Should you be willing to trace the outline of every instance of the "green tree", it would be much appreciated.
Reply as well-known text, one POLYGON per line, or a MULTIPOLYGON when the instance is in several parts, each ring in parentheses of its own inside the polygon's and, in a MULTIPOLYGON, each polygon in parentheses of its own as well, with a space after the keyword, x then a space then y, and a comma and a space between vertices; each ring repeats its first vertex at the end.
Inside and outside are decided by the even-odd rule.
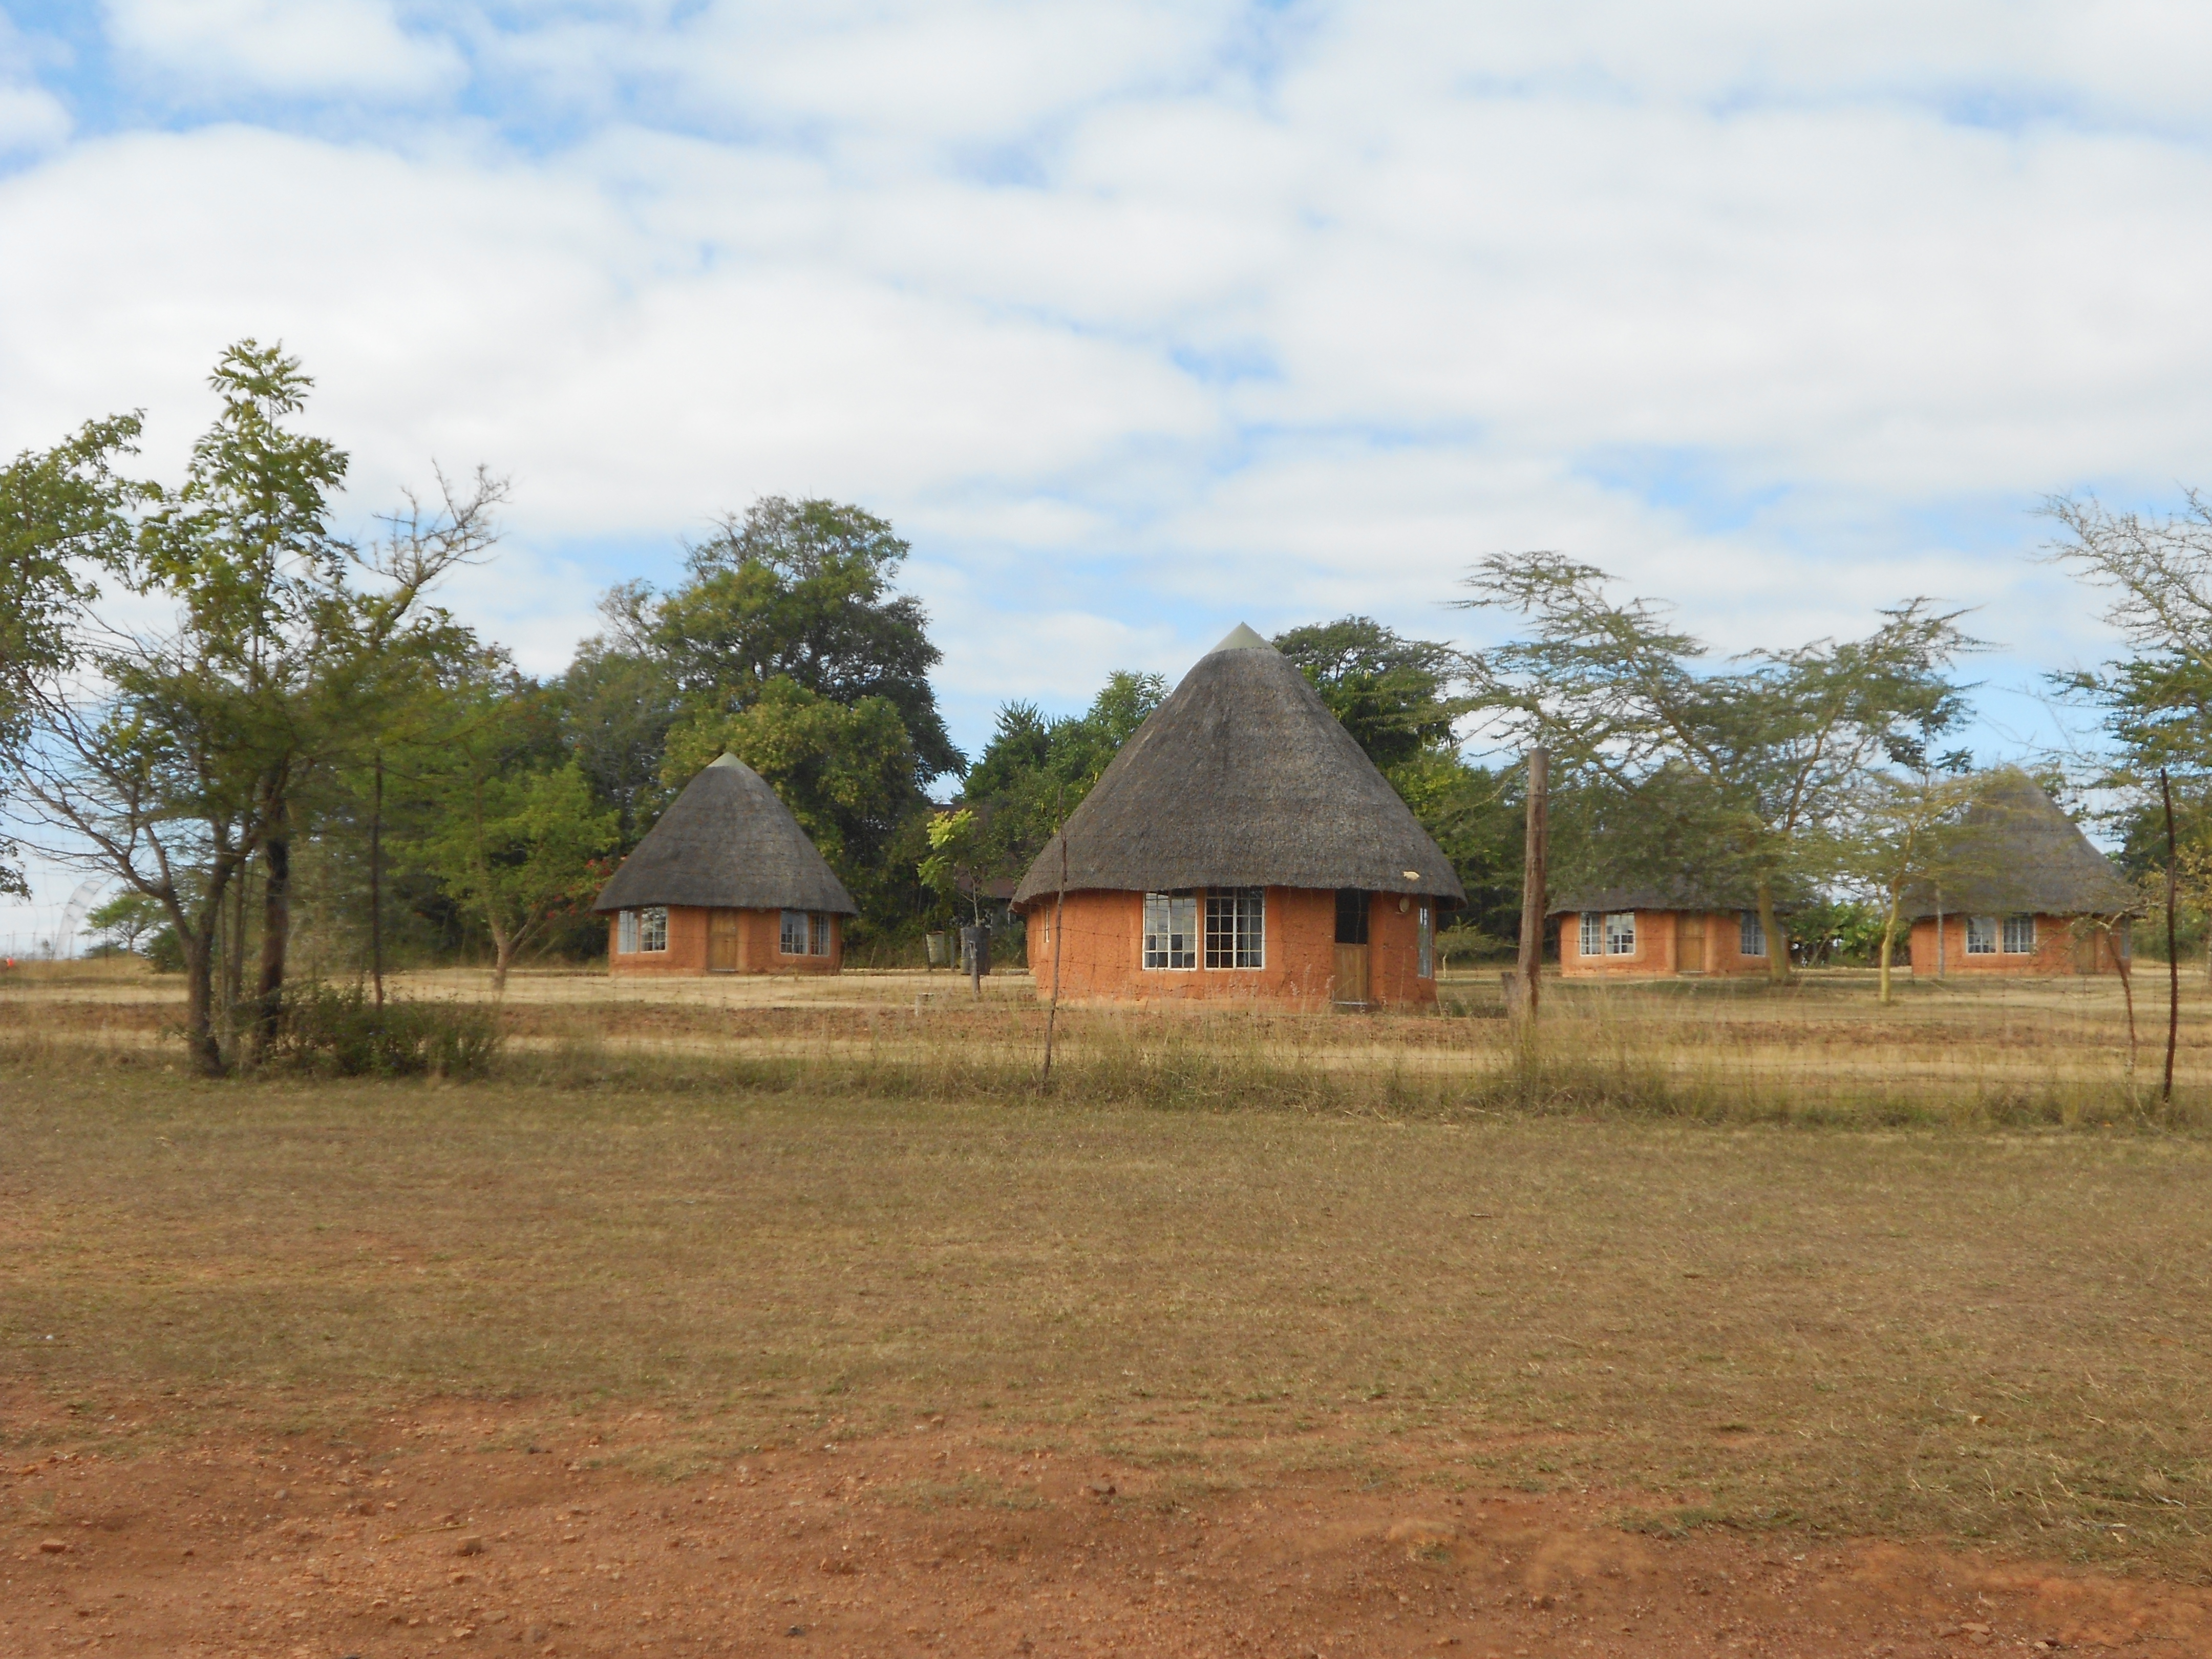
POLYGON ((689 550, 689 581, 647 607, 641 593, 633 602, 645 641, 665 666, 688 711, 731 714, 750 706, 772 682, 782 678, 827 702, 852 706, 876 697, 896 711, 909 738, 918 786, 962 768, 962 758, 947 734, 927 675, 942 655, 927 637, 926 614, 917 599, 893 592, 892 582, 909 549, 887 522, 849 504, 769 497, 756 501, 743 517, 726 517, 714 536, 689 550))
POLYGON ((1441 643, 1407 639, 1368 617, 1355 616, 1286 631, 1272 641, 1277 649, 1300 666, 1325 703, 1386 775, 1395 768, 1457 751, 1454 727, 1469 705, 1448 695, 1460 668, 1460 653, 1441 643))
MULTIPOLYGON (((152 493, 147 486, 124 479, 115 470, 122 457, 134 455, 142 421, 135 415, 92 422, 50 452, 22 453, 0 472, 0 809, 5 808, 9 777, 33 723, 39 685, 66 672, 78 660, 84 609, 98 596, 94 575, 125 570, 136 529, 135 513, 152 493)), ((0 836, 0 894, 28 894, 13 842, 0 836)))
POLYGON ((193 448, 183 485, 171 493, 146 486, 131 557, 131 585, 162 614, 155 623, 94 616, 80 628, 79 675, 51 671, 29 678, 33 727, 21 774, 33 813, 59 837, 48 849, 61 859, 99 869, 165 906, 186 970, 186 1041, 195 1066, 218 1073, 234 1059, 217 1025, 214 967, 220 953, 230 964, 229 1004, 239 1007, 247 924, 241 878, 254 859, 261 861, 260 966, 247 1052, 275 1032, 290 927, 290 849, 313 787, 348 758, 376 720, 385 682, 407 657, 450 651, 466 638, 425 596, 447 569, 489 548, 501 485, 479 471, 472 491, 443 490, 443 505, 427 513, 412 501, 369 548, 356 548, 330 531, 331 499, 347 471, 342 451, 289 427, 313 385, 294 358, 247 339, 225 351, 210 379, 222 410, 193 448))
MULTIPOLYGON (((1664 866, 1674 874, 1706 878, 1720 864, 1749 878, 1767 938, 1782 940, 1775 899, 1790 883, 1810 884, 1836 869, 1840 840, 1864 779, 1877 766, 1925 764, 1931 744, 1965 720, 1966 699, 1947 677, 1951 663, 1976 644, 1958 628, 1958 617, 1918 599, 1884 613, 1884 623, 1864 639, 1748 653, 1729 668, 1698 672, 1708 652, 1701 641, 1665 625, 1651 600, 1612 601, 1605 572, 1547 553, 1486 558, 1466 581, 1475 595, 1462 605, 1516 613, 1534 625, 1530 635, 1468 658, 1474 701, 1516 745, 1549 744, 1556 771, 1573 784, 1603 782, 1630 804, 1653 780, 1668 775, 1700 851, 1692 862, 1664 866)), ((1786 951, 1770 951, 1770 972, 1779 980, 1790 971, 1786 951)))
POLYGON ((617 813, 599 805, 577 761, 548 763, 533 727, 529 690, 507 675, 480 680, 453 697, 416 787, 428 801, 428 831, 413 849, 417 859, 471 917, 482 923, 494 946, 494 991, 502 994, 514 962, 556 916, 591 897, 604 878, 596 860, 616 843, 617 813))

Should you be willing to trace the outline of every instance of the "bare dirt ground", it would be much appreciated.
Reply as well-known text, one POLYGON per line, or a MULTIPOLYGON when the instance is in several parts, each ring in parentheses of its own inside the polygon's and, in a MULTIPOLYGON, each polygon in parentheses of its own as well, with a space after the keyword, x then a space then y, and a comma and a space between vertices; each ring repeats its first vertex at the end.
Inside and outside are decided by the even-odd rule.
POLYGON ((1006 1425, 925 1420, 896 1435, 766 1454, 674 1480, 641 1469, 667 1424, 641 1413, 589 1431, 526 1407, 447 1405, 313 1440, 240 1434, 126 1460, 58 1452, 6 1471, 10 1498, 45 1510, 40 1528, 14 1531, 0 1575, 0 1651, 24 1658, 62 1653, 374 1656, 515 1650, 535 1655, 706 1654, 1559 1655, 1919 1656, 2088 1650, 2189 1655, 2212 1652, 2212 1594, 2190 1586, 2128 1581, 1887 1542, 1821 1542, 1706 1532, 1671 1539, 1627 1533, 1603 1518, 1619 1494, 1372 1490, 1318 1475, 1236 1491, 1190 1492, 1156 1470, 1026 1449, 1006 1425))
MULTIPOLYGON (((853 975, 832 987, 519 976, 505 1014, 516 1041, 575 1048, 463 1086, 282 1077, 201 1084, 160 1055, 167 982, 56 972, 0 987, 0 1656, 790 1654, 1721 1656, 1819 1659, 2085 1650, 2212 1656, 2212 1554, 2197 1522, 2212 1482, 2212 1144, 2084 1109, 2031 1129, 1776 1127, 1613 1115, 1398 1114, 1383 1100, 1215 1111, 1115 1095, 981 1101, 809 1084, 824 1053, 913 1048, 930 1069, 1028 1062, 1038 1012, 1011 976, 977 1009, 940 975, 853 975), (696 1048, 722 1065, 607 1066, 600 1047, 665 1054, 696 1048), (799 1056, 787 1079, 742 1069, 748 1049, 799 1056)), ((1885 1014, 1842 982, 1799 996, 1620 994, 1577 1012, 1570 1038, 1668 1056, 1717 1099, 1764 1066, 1803 1087, 1914 1076, 1931 1100, 1992 1098, 2114 1072, 2126 1045, 2115 988, 1991 988, 1918 997, 1885 1014)), ((1495 1021, 1261 1019, 1192 1024, 1194 1042, 1492 1064, 1495 1021)), ((2212 1035, 2191 1003, 2181 1073, 2200 1098, 2212 1035)), ((1101 1016, 1062 1029, 1104 1052, 1133 1022, 1101 1016)), ((466 975, 422 975, 409 995, 479 995, 466 975)))

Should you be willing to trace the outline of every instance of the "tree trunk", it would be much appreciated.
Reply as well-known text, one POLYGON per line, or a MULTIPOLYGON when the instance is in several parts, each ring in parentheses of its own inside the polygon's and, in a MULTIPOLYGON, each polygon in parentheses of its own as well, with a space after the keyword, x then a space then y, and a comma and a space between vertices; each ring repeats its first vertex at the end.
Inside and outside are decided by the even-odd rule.
POLYGON ((1757 884, 1757 903, 1766 948, 1771 982, 1787 982, 1790 977, 1788 941, 1778 926, 1770 881, 1762 875, 1757 884))
POLYGON ((1892 968, 1899 907, 1899 893, 1893 889, 1886 914, 1880 949, 1879 967, 1879 1003, 1887 1006, 1892 1001, 1892 968))
POLYGON ((172 893, 163 897, 183 955, 187 994, 184 1035, 189 1062, 196 1072, 205 1077, 222 1077, 226 1070, 216 1022, 216 960, 228 875, 218 866, 214 891, 204 903, 198 926, 191 925, 172 893))
POLYGON ((487 921, 495 947, 495 960, 493 969, 493 988, 495 996, 503 996, 509 969, 520 940, 519 934, 495 922, 487 921))
POLYGON ((263 846, 266 872, 263 896, 259 970, 255 1012, 250 1048, 254 1061, 277 1039, 282 1019, 289 927, 290 884, 289 830, 279 821, 263 846))

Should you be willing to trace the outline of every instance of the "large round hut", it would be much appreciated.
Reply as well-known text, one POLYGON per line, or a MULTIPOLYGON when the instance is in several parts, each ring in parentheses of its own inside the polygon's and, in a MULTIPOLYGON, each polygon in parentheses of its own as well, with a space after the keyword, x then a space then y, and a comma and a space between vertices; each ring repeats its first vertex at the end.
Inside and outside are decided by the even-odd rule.
POLYGON ((593 908, 609 914, 611 968, 617 974, 836 973, 842 963, 843 919, 858 913, 849 894, 768 783, 736 757, 725 753, 693 779, 601 890, 593 908))
POLYGON ((1050 995, 1057 967, 1060 994, 1079 1000, 1239 999, 1304 1006, 1428 1005, 1436 1000, 1434 934, 1439 908, 1464 903, 1464 890, 1441 850, 1297 668, 1250 629, 1242 624, 1193 668, 1126 744, 1017 887, 1013 903, 1027 918, 1030 957, 1039 995, 1050 995))
POLYGON ((2008 766, 1990 774, 1977 792, 1954 840, 1944 851, 1942 874, 1911 893, 1905 910, 1911 919, 1911 965, 1913 975, 2078 975, 2117 972, 2129 951, 2129 920, 2141 902, 2079 829, 2026 773, 2008 766))

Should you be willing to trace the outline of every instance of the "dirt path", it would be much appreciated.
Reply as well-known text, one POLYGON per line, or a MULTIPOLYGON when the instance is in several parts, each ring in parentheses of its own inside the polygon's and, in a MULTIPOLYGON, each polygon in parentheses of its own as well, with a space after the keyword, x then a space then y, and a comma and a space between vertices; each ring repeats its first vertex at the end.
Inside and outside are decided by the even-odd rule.
POLYGON ((895 1435, 716 1463, 680 1480, 653 1472, 682 1457, 679 1428, 635 1418, 597 1432, 547 1413, 471 1404, 328 1431, 200 1432, 130 1455, 54 1453, 0 1474, 0 1653, 406 1656, 489 1650, 560 1656, 700 1653, 1562 1656, 1916 1656, 2087 1649, 2181 1655, 2212 1652, 2212 1594, 1885 1545, 1701 1534, 1669 1540, 1619 1530, 1605 1496, 1364 1489, 1346 1477, 1209 1492, 1176 1474, 1052 1455, 1009 1432, 929 1420, 895 1435))

